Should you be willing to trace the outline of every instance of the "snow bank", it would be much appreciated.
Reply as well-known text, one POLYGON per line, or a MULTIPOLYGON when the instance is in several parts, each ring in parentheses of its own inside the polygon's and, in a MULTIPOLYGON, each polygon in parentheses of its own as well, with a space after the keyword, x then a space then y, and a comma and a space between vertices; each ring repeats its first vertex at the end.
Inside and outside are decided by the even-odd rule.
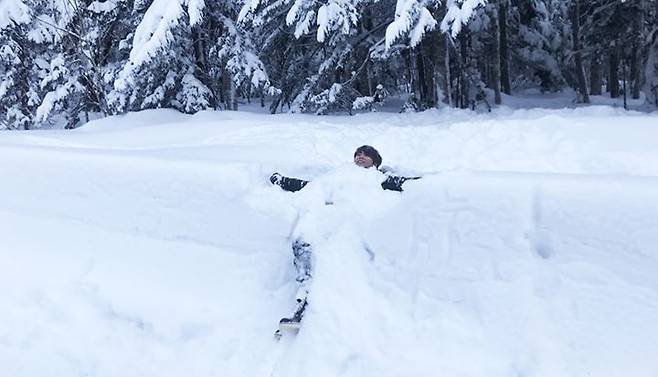
POLYGON ((0 206, 0 282, 7 288, 0 295, 0 364, 9 376, 87 375, 92 376, 437 376, 655 376, 658 332, 658 164, 655 116, 602 107, 573 110, 496 111, 491 117, 449 110, 404 115, 370 114, 349 117, 269 116, 231 112, 176 115, 163 109, 98 120, 78 130, 6 133, 0 140, 0 174, 11 179, 0 187, 0 197, 7 198, 0 206), (271 337, 279 318, 291 314, 295 290, 289 243, 298 236, 313 244, 315 269, 309 308, 299 336, 276 343, 271 337), (403 194, 380 190, 381 173, 351 166, 352 150, 365 143, 378 146, 387 164, 402 172, 424 172, 424 179, 405 183, 403 194), (285 193, 266 181, 272 171, 313 180, 299 193, 285 193))

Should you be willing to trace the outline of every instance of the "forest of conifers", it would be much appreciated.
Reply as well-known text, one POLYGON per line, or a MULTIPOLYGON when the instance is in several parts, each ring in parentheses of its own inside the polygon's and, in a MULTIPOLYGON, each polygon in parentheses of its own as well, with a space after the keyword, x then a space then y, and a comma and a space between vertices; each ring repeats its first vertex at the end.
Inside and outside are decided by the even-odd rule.
POLYGON ((348 113, 373 109, 392 97, 403 99, 400 110, 415 111, 444 106, 471 108, 504 104, 505 94, 516 95, 530 89, 548 92, 571 90, 577 103, 589 103, 591 96, 646 98, 646 103, 655 106, 658 95, 658 0, 215 0, 1 0, 0 5, 0 129, 31 129, 59 123, 73 129, 90 118, 154 108, 173 108, 189 114, 206 109, 237 110, 243 102, 259 102, 273 112, 348 113))

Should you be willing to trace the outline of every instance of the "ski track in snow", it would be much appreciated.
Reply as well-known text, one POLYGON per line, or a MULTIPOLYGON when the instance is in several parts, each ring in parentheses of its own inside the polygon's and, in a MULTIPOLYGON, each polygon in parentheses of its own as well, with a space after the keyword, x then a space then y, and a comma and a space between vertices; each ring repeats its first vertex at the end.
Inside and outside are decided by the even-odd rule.
POLYGON ((12 132, 0 135, 0 175, 8 177, 0 187, 1 281, 6 288, 0 295, 0 363, 6 376, 392 376, 658 376, 658 225, 658 142, 655 116, 596 107, 572 110, 500 110, 491 117, 462 112, 441 111, 402 115, 377 114, 349 117, 267 116, 226 112, 205 112, 189 117, 161 109, 99 120, 75 131, 12 132), (301 234, 313 244, 315 267, 310 306, 298 337, 275 342, 272 335, 279 318, 290 314, 295 290, 289 242, 301 234), (380 191, 375 173, 350 167, 352 150, 365 143, 377 145, 387 163, 403 172, 428 172, 422 180, 407 183, 403 194, 380 191), (272 171, 315 180, 300 193, 287 193, 270 186, 266 179, 272 171))

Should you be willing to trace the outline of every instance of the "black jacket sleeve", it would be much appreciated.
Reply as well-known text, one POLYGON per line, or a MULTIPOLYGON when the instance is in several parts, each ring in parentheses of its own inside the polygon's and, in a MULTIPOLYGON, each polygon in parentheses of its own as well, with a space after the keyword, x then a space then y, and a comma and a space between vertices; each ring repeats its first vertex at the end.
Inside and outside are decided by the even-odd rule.
POLYGON ((385 181, 383 181, 381 185, 384 190, 398 191, 399 192, 403 191, 402 186, 406 181, 411 180, 416 180, 422 177, 404 177, 389 175, 385 181))
MULTIPOLYGON (((294 192, 298 191, 304 188, 309 182, 301 179, 286 177, 275 172, 270 178, 271 183, 280 187, 285 191, 294 192)), ((381 184, 382 189, 401 192, 403 191, 402 186, 406 181, 419 179, 422 177, 404 177, 389 175, 381 184)))
POLYGON ((272 184, 280 186, 284 191, 295 192, 300 190, 306 186, 309 181, 307 181, 295 178, 286 177, 281 175, 275 172, 270 178, 272 184))

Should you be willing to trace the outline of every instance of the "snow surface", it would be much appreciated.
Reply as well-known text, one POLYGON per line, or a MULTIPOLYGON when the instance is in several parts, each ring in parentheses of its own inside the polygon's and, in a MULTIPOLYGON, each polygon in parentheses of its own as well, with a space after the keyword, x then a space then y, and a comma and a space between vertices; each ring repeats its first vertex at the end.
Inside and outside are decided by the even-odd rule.
POLYGON ((498 110, 486 115, 447 109, 414 114, 362 114, 351 117, 252 114, 240 112, 203 112, 190 116, 167 110, 146 111, 97 120, 73 131, 47 130, 0 133, 0 198, 0 267, 0 361, 3 376, 378 376, 510 376, 623 376, 656 377, 658 368, 658 116, 597 106, 563 110, 498 110), (272 335, 280 317, 291 314, 295 289, 290 242, 300 235, 313 245, 315 269, 309 308, 299 335, 276 342, 272 335), (406 183, 402 194, 379 189, 380 173, 351 165, 352 150, 365 143, 378 147, 386 164, 404 174, 425 174, 423 179, 406 183), (313 181, 299 193, 288 193, 270 185, 267 178, 272 171, 313 181))

